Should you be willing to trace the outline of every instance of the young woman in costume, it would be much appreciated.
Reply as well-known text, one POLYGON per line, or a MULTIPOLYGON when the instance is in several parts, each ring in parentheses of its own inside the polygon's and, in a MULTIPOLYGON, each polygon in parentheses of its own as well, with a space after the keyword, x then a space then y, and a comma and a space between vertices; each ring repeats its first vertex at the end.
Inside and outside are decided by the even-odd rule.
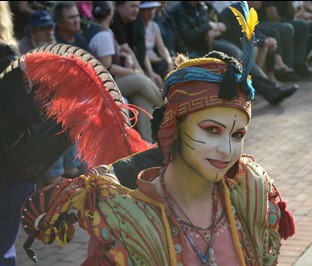
MULTIPOLYGON (((294 221, 272 180, 252 156, 242 154, 244 141, 251 115, 251 103, 254 97, 254 90, 248 76, 254 39, 252 33, 247 30, 245 51, 246 57, 241 66, 235 59, 214 51, 202 58, 190 59, 181 55, 177 59, 177 68, 166 77, 163 90, 164 105, 154 111, 152 123, 153 135, 163 154, 163 164, 159 167, 154 167, 143 170, 138 177, 136 190, 131 190, 121 185, 115 175, 94 170, 89 175, 51 185, 35 193, 25 202, 22 212, 22 223, 24 229, 30 237, 26 246, 29 247, 35 237, 47 244, 55 240, 64 245, 72 239, 74 230, 72 224, 77 218, 81 227, 88 231, 91 237, 89 245, 88 256, 83 265, 239 265, 276 265, 282 238, 286 239, 295 233, 294 221), (72 209, 78 210, 78 215, 73 215, 72 209)), ((29 255, 35 260, 35 254, 28 248, 29 255)), ((29 63, 26 56, 26 71, 29 63)))

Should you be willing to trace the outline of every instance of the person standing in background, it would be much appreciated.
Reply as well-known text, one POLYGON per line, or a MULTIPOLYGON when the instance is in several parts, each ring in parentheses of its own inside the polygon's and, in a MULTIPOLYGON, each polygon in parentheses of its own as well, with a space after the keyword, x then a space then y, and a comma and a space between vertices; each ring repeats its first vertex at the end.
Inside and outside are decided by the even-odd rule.
MULTIPOLYGON (((30 182, 23 180, 21 176, 11 177, 10 172, 14 171, 14 167, 9 164, 5 155, 4 150, 9 146, 11 147, 20 145, 23 141, 23 132, 29 127, 34 115, 32 100, 32 94, 28 92, 25 86, 23 73, 20 70, 7 76, 0 80, 0 170, 0 258, 0 266, 16 266, 16 252, 14 244, 19 232, 20 224, 20 209, 27 196, 34 191, 34 184, 30 182)), ((19 54, 17 46, 17 42, 14 36, 12 15, 8 1, 0 1, 0 74, 19 54)))

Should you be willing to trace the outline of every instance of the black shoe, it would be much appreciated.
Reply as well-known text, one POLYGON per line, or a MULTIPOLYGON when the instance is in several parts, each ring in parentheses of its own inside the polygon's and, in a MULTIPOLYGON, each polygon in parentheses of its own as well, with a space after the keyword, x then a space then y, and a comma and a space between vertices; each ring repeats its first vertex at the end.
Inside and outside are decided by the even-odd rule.
POLYGON ((275 70, 274 73, 275 77, 280 81, 288 81, 292 82, 299 81, 300 79, 299 77, 295 72, 291 71, 279 70, 275 70))
POLYGON ((298 85, 296 84, 295 84, 291 86, 283 89, 282 88, 279 94, 276 98, 275 100, 271 101, 270 102, 271 105, 277 105, 283 101, 285 99, 293 95, 298 89, 298 85))
POLYGON ((312 74, 311 70, 309 70, 309 69, 306 65, 302 64, 294 64, 294 69, 297 75, 299 75, 301 77, 310 77, 312 74))

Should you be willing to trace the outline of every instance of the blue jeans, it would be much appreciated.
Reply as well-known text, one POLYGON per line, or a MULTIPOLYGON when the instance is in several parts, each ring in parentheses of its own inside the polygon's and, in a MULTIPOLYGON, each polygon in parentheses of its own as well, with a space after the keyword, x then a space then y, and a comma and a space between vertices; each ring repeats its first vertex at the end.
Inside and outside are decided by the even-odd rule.
POLYGON ((26 199, 34 190, 34 184, 29 182, 17 179, 13 179, 7 184, 1 186, 0 189, 0 255, 0 266, 16 266, 16 253, 14 243, 18 235, 20 226, 20 211, 23 204, 26 199))
POLYGON ((81 164, 81 162, 77 156, 78 154, 77 149, 75 143, 67 152, 58 159, 55 163, 48 171, 45 175, 46 177, 59 176, 64 175, 66 169, 70 169, 75 167, 79 167, 81 164))

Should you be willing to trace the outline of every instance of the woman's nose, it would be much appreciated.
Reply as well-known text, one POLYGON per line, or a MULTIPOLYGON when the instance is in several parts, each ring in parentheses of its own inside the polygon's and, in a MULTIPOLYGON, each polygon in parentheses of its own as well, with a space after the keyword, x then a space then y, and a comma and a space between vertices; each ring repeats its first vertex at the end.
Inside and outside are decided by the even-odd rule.
POLYGON ((232 144, 232 143, 231 139, 227 138, 223 138, 225 139, 221 140, 217 148, 217 150, 218 152, 223 154, 226 155, 231 155, 233 149, 232 144))

